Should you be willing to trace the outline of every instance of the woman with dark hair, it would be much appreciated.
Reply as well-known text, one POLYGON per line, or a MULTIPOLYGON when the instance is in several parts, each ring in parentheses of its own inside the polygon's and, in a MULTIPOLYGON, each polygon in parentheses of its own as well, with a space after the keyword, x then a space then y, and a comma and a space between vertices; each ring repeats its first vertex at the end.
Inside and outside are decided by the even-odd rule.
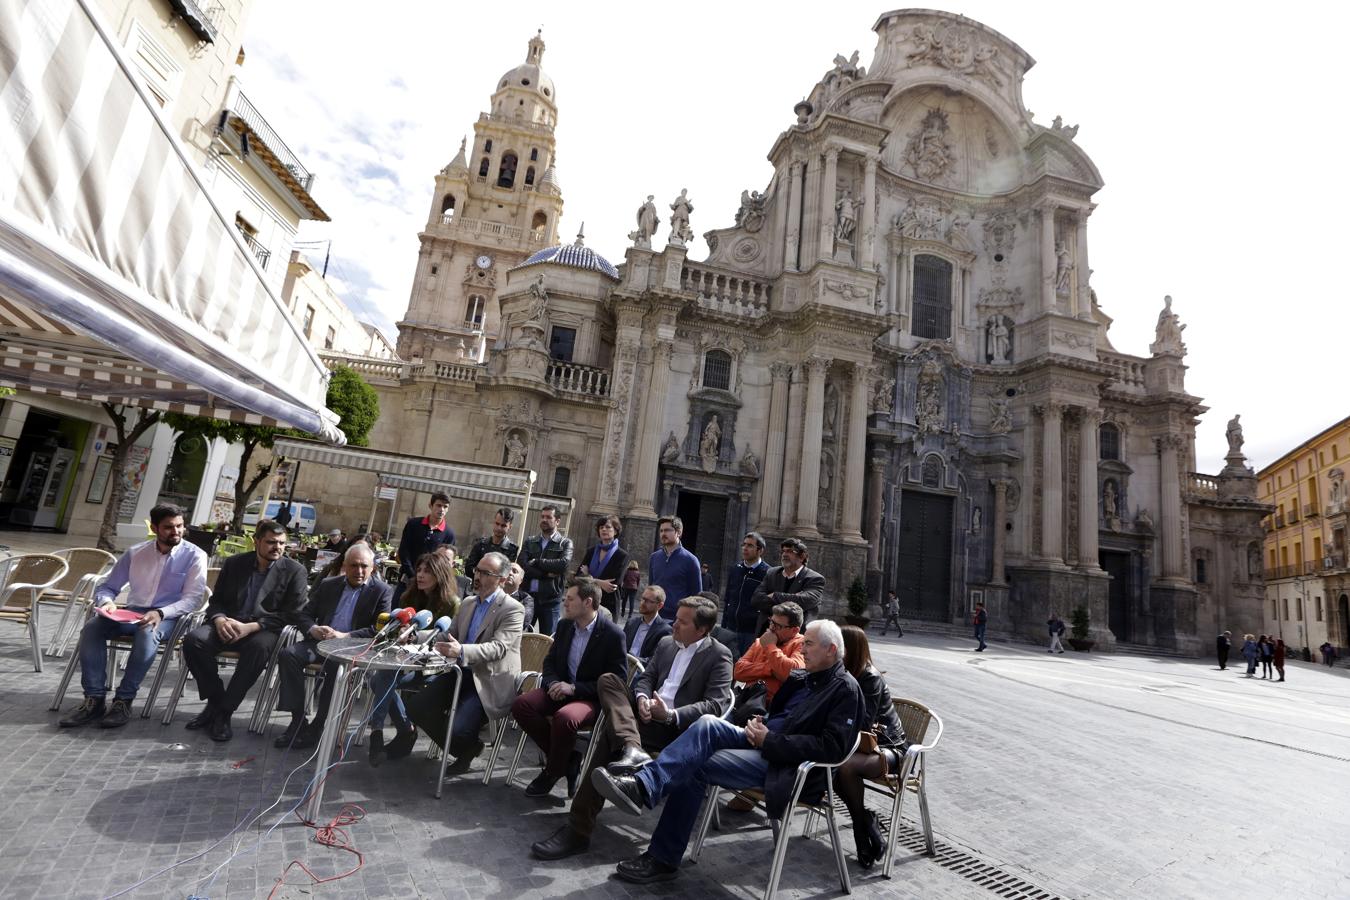
POLYGON ((592 578, 602 590, 601 605, 609 611, 612 621, 618 618, 618 592, 621 580, 630 560, 629 554, 619 546, 618 537, 622 530, 618 517, 610 515, 597 518, 595 522, 596 543, 589 547, 582 558, 576 574, 592 578))
POLYGON ((863 629, 845 625, 842 629, 845 650, 844 663, 846 669, 857 681, 864 695, 866 714, 861 730, 875 732, 877 748, 867 753, 861 748, 837 770, 835 781, 836 789, 849 811, 852 820, 858 862, 864 870, 870 869, 885 852, 885 844, 875 814, 864 807, 864 779, 878 779, 900 771, 907 746, 904 733, 883 675, 873 666, 868 641, 863 629))
POLYGON ((425 554, 417 560, 411 585, 401 598, 402 606, 410 606, 418 610, 427 609, 433 614, 433 621, 443 616, 452 617, 457 613, 461 599, 457 574, 454 567, 454 555, 438 551, 425 554))
POLYGON ((1262 634, 1259 639, 1258 646, 1262 671, 1261 679, 1270 679, 1274 677, 1273 669, 1274 651, 1274 637, 1262 634))

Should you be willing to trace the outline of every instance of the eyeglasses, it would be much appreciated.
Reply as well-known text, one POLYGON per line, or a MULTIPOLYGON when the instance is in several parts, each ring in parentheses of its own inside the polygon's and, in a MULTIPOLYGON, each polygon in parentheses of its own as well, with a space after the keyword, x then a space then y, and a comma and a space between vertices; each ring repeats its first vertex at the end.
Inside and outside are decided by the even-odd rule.
POLYGON ((476 568, 472 571, 477 575, 485 577, 500 578, 504 578, 505 576, 498 573, 480 568, 476 568))
POLYGON ((781 624, 776 622, 770 621, 767 626, 772 630, 775 631, 798 627, 787 624, 781 624))

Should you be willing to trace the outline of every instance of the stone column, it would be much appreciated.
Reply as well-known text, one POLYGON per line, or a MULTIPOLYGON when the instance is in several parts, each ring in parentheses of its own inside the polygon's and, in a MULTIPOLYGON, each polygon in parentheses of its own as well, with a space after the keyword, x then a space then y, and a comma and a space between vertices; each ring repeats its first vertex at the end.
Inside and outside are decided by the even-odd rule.
POLYGON ((819 480, 822 449, 824 382, 830 360, 819 357, 810 357, 805 364, 807 379, 805 414, 802 442, 796 526, 801 533, 817 534, 817 523, 819 480))
POLYGON ((801 229, 801 205, 803 174, 803 168, 801 160, 794 158, 789 164, 789 183, 786 204, 786 233, 783 265, 784 271, 797 271, 801 229))
POLYGON ((825 165, 820 187, 819 210, 819 259, 828 260, 833 258, 834 248, 835 205, 837 198, 837 164, 840 151, 832 147, 826 150, 824 157, 825 165))
POLYGON ((867 154, 864 165, 864 173, 862 217, 856 232, 856 240, 860 242, 860 251, 857 258, 862 269, 867 272, 872 273, 874 262, 875 226, 876 215, 874 198, 876 190, 876 173, 879 160, 875 154, 867 154))
POLYGON ((1063 411, 1062 405, 1054 401, 1043 404, 1039 409, 1043 419, 1042 436, 1042 505, 1041 518, 1042 556, 1051 562, 1061 563, 1063 559, 1062 521, 1063 517, 1063 488, 1061 427, 1063 411))
POLYGON ((861 526, 864 491, 866 480, 866 449, 870 367, 860 362, 854 364, 849 410, 848 440, 841 522, 841 536, 846 540, 862 540, 861 526))
POLYGON ((1079 318, 1090 320, 1092 316, 1092 307, 1089 281, 1090 273, 1087 236, 1087 221, 1091 209, 1079 210, 1077 221, 1075 246, 1076 252, 1076 313, 1079 318))
POLYGON ((631 514, 653 518, 657 515, 654 504, 657 485, 657 469, 665 436, 664 408, 668 389, 672 343, 661 339, 655 343, 652 356, 652 367, 644 412, 635 488, 635 501, 631 514))
POLYGON ((782 529, 788 530, 794 527, 800 486, 804 415, 806 385, 804 369, 798 368, 796 377, 791 378, 788 385, 787 430, 783 460, 783 474, 778 525, 782 529))
POLYGON ((868 568, 875 571, 880 569, 880 554, 882 538, 882 526, 884 501, 883 497, 885 473, 887 464, 887 458, 885 453, 877 451, 870 458, 868 468, 869 481, 868 488, 868 501, 869 505, 867 527, 867 539, 869 543, 868 558, 868 568))
POLYGON ((1078 537, 1079 557, 1079 567, 1090 572, 1099 571, 1098 554, 1099 521, 1098 516, 1098 437, 1101 414, 1100 409, 1084 409, 1081 421, 1079 488, 1079 533, 1078 537))
POLYGON ((1181 513, 1181 486, 1178 455, 1186 446, 1185 438, 1177 434, 1167 434, 1157 439, 1156 444, 1160 457, 1160 476, 1161 498, 1158 525, 1160 529, 1162 560, 1162 578, 1172 580, 1185 580, 1186 572, 1182 558, 1182 540, 1180 531, 1181 513))
POLYGON ((1057 264, 1055 249, 1055 216, 1056 208, 1049 203, 1038 208, 1040 219, 1041 293, 1041 312, 1052 312, 1056 307, 1055 279, 1057 264))
POLYGON ((791 364, 783 362, 775 362, 770 365, 771 385, 767 431, 767 442, 761 486, 760 509, 760 520, 764 522, 778 522, 782 493, 789 382, 792 370, 791 364))
POLYGON ((818 238, 817 231, 820 212, 819 207, 822 160, 818 154, 814 154, 806 161, 803 194, 805 202, 799 207, 801 211, 800 242, 801 242, 799 271, 809 269, 818 258, 818 238))
POLYGON ((1002 584, 1006 582, 1005 561, 1007 498, 1007 492, 1010 481, 1006 478, 990 479, 994 494, 993 516, 990 524, 992 541, 991 553, 992 559, 991 584, 1002 584))

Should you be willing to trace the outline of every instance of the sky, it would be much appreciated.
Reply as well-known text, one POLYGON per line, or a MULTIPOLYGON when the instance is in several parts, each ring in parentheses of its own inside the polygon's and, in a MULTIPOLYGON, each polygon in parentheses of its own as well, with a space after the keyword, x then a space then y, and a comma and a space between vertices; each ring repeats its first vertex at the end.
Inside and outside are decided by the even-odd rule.
MULTIPOLYGON (((688 2, 673 4, 517 2, 499 7, 404 0, 383 7, 339 0, 256 1, 245 29, 244 90, 316 177, 313 194, 334 221, 303 224, 300 240, 331 243, 330 281, 358 314, 389 332, 405 309, 436 172, 452 159, 503 73, 524 61, 528 39, 542 27, 545 70, 558 89, 557 172, 565 202, 558 238, 569 243, 584 220, 587 245, 621 263, 636 209, 649 192, 663 205, 687 187, 695 233, 731 225, 743 189, 763 190, 773 172, 766 156, 777 136, 795 121, 792 108, 830 68, 835 54, 856 51, 868 66, 877 42, 871 26, 891 7, 841 0, 828 3, 688 2)), ((1165 294, 1186 326, 1187 390, 1209 407, 1197 430, 1197 470, 1216 474, 1223 466, 1227 419, 1241 413, 1249 464, 1258 469, 1349 413, 1344 390, 1345 290, 1330 265, 1345 248, 1350 196, 1345 169, 1343 36, 1350 25, 1350 6, 1292 3, 1254 15, 1212 14, 1231 7, 1186 2, 1114 4, 982 2, 953 9, 1004 34, 1037 60, 1023 82, 1023 100, 1041 125, 1061 115, 1105 178, 1088 228, 1093 283, 1103 310, 1115 320, 1108 337, 1118 351, 1146 357, 1165 294)), ((707 256, 701 236, 690 248, 691 260, 707 256)))

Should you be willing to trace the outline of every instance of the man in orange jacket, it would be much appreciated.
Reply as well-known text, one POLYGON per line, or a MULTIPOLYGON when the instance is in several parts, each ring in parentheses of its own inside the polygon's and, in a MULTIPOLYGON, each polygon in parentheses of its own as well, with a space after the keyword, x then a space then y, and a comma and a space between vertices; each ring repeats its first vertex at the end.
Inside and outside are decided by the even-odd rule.
POLYGON ((803 636, 799 633, 803 618, 803 609, 794 602, 785 602, 772 607, 767 628, 735 665, 733 675, 735 680, 748 684, 763 680, 766 688, 765 705, 771 702, 775 693, 794 669, 804 668, 803 636))

